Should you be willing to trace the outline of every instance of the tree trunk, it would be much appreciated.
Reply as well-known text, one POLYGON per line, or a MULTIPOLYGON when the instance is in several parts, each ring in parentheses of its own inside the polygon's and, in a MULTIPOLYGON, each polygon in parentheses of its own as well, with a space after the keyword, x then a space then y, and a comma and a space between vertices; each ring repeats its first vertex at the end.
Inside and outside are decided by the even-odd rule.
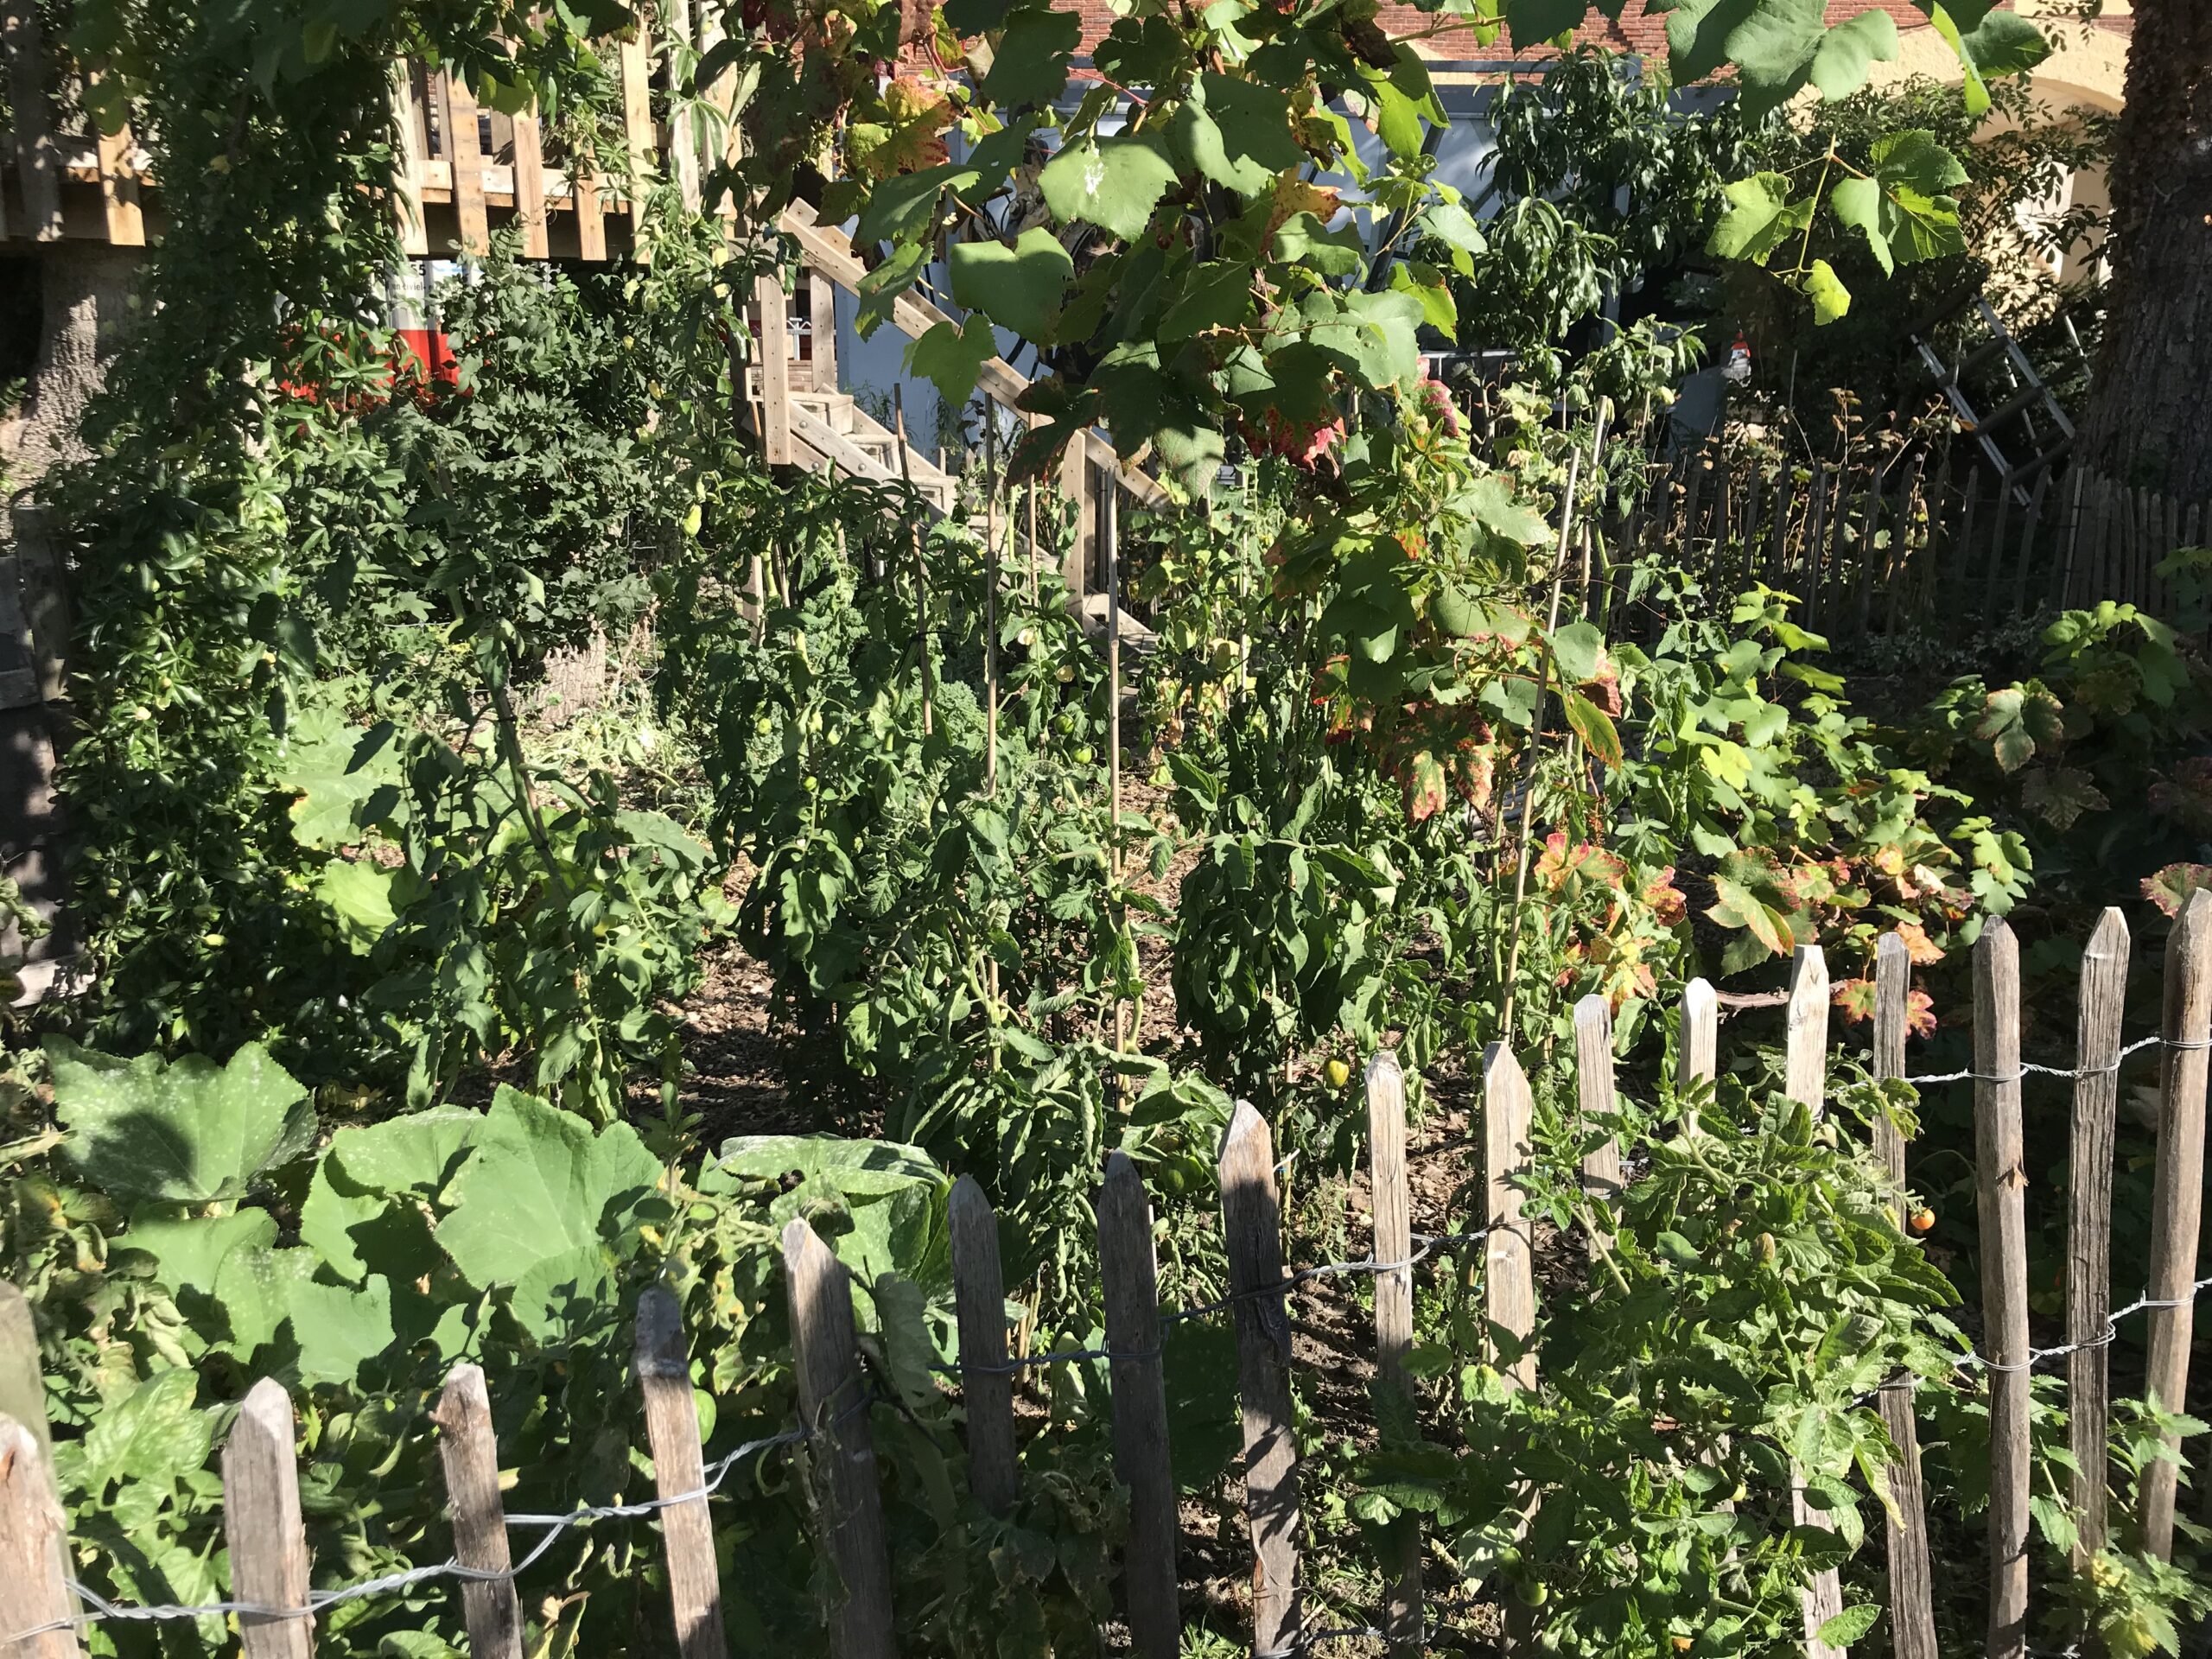
POLYGON ((2212 6, 2204 0, 2137 0, 2122 111, 2110 175, 2116 270, 2107 296, 2106 330, 2082 448, 2089 464, 2109 477, 2190 499, 2212 497, 2212 6))

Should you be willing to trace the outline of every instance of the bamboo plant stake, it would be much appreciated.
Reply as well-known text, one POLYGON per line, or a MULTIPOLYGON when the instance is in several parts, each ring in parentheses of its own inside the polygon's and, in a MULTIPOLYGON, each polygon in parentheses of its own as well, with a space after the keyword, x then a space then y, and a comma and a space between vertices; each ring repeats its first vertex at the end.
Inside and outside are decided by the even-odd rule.
POLYGON ((2022 1659, 2025 1654, 2030 1481, 2030 1335, 2028 1321, 2018 944, 2010 929, 2001 918, 1990 918, 1974 948, 1974 1047, 1977 1183, 1985 1348, 1989 1376, 1989 1491, 1990 1611, 1986 1650, 1989 1659, 2022 1659))
MULTIPOLYGON (((1406 1115, 1404 1078, 1395 1055, 1385 1049, 1373 1056, 1365 1071, 1365 1091, 1370 1135, 1372 1240, 1370 1254, 1380 1267, 1374 1279, 1377 1363, 1381 1386, 1409 1412, 1415 1398, 1403 1363, 1414 1343, 1410 1208, 1406 1163, 1406 1115)), ((1418 1511, 1406 1510, 1389 1524, 1382 1552, 1390 1577, 1385 1624, 1393 1654, 1403 1659, 1421 1652, 1422 1643, 1422 1544, 1418 1511)))
MULTIPOLYGON (((933 730, 932 677, 929 651, 928 597, 923 536, 918 520, 912 526, 917 638, 924 736, 931 735, 933 730)), ((903 387, 894 381, 893 391, 895 435, 901 480, 907 491, 906 511, 912 511, 913 502, 909 449, 903 410, 903 387)))
MULTIPOLYGON (((1117 890, 1123 874, 1121 830, 1122 810, 1121 719, 1122 694, 1120 642, 1118 518, 1119 478, 1109 472, 1103 488, 1103 531, 1106 599, 1108 705, 1109 836, 1109 874, 1117 890)), ((1128 1005, 1117 993, 1115 1004, 1114 1046, 1117 1052, 1126 1047, 1128 1037, 1128 1005)))
MULTIPOLYGON (((2150 1309, 2145 1391, 2170 1412, 2184 1408, 2193 1324, 2194 1281, 2201 1220, 2209 1039, 2212 1039, 2212 894, 2200 890, 2193 895, 2168 939, 2164 968, 2164 1039, 2149 1295, 2161 1305, 2150 1309)), ((2174 1463, 2157 1460, 2143 1472, 2140 1491, 2143 1547, 2163 1560, 2171 1560, 2177 1471, 2174 1463)))
MULTIPOLYGON (((1877 1406, 1898 1455, 1886 1474, 1897 1517, 1885 1516, 1893 1659, 1939 1659, 1933 1611, 1933 1588, 1912 1383, 1909 1381, 1883 1388, 1877 1406)), ((1910 957, 1903 936, 1893 931, 1880 937, 1877 947, 1872 1068, 1877 1079, 1904 1078, 1910 982, 1910 957)), ((1893 1191, 1900 1225, 1906 1220, 1906 1142, 1893 1125, 1885 1117, 1875 1123, 1874 1145, 1893 1191)))
POLYGON ((2084 953, 2080 979, 2070 1145, 2067 1342, 2075 1349, 2067 1356, 2069 1447, 2076 1465, 2071 1475, 2071 1504, 2078 1529, 2073 1566, 2082 1573, 2107 1541, 2109 1397, 2108 1355, 2101 1337, 2110 1313, 2110 1247, 2113 1171, 2121 1025, 2132 940, 2124 916, 2118 908, 2107 908, 2084 953))

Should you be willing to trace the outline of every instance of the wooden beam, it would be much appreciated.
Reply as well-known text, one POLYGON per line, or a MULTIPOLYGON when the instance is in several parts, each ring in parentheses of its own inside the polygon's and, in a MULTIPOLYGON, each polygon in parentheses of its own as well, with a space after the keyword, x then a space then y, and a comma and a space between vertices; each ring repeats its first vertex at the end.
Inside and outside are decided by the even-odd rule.
POLYGON ((404 253, 410 257, 426 257, 429 251, 423 205, 423 162, 427 156, 427 139, 416 111, 413 90, 414 67, 404 60, 394 64, 391 92, 396 149, 394 171, 395 208, 404 253))
POLYGON ((450 123, 447 137, 452 167, 454 203, 459 220, 461 246, 464 256, 481 256, 488 247, 489 228, 483 186, 484 159, 480 143, 478 105, 468 88, 448 72, 446 102, 450 123))
POLYGON ((15 151, 29 235, 38 242, 60 240, 63 223, 60 199, 60 156, 52 131, 44 86, 45 51, 35 0, 7 0, 0 13, 0 41, 3 41, 9 62, 15 151))
POLYGON ((525 258, 543 259, 550 256, 543 176, 542 130, 537 116, 527 114, 514 118, 512 174, 514 212, 523 233, 522 253, 525 258))

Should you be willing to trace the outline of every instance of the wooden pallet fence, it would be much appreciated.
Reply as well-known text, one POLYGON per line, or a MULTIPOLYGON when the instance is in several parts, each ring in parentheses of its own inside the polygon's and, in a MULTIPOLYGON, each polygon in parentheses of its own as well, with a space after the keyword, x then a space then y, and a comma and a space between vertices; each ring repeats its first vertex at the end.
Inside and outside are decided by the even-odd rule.
MULTIPOLYGON (((1281 1655, 1308 1643, 1287 1295, 1300 1277, 1340 1272, 1371 1278, 1380 1384, 1418 1407, 1408 1373, 1415 1245, 1483 1244, 1482 1301, 1491 1355, 1516 1389, 1541 1387, 1532 1242, 1519 1185, 1531 1163, 1532 1091, 1516 1056, 1496 1044, 1482 1055, 1484 1198, 1476 1230, 1442 1240, 1414 1235, 1406 1155, 1407 1087, 1395 1055, 1377 1053, 1366 1070, 1372 1237, 1369 1258, 1290 1274, 1284 1255, 1274 1147, 1266 1119, 1240 1103, 1221 1144, 1217 1168, 1230 1292, 1173 1318, 1228 1315, 1236 1326, 1245 1518, 1254 1558, 1253 1654, 1281 1655)), ((2029 1366, 2063 1355, 2082 1539, 2075 1571, 2108 1535, 2111 1164, 2120 1061, 2122 998, 2131 950, 2126 920, 2110 910, 2085 944, 2072 1081, 2072 1140, 2064 1347, 2038 1354, 2029 1347, 2021 1091, 2023 1067, 2017 943, 2002 920, 1990 919, 1975 945, 1972 1071, 1923 1081, 1973 1089, 1984 1317, 1976 1367, 1990 1388, 1989 1654, 2023 1656, 2034 1594, 2027 1549, 2029 1366)), ((884 1516, 848 1270, 808 1224, 793 1221, 782 1237, 798 1385, 799 1427, 705 1465, 677 1299, 662 1287, 639 1298, 634 1345, 674 1630, 682 1659, 721 1659, 727 1651, 708 1497, 735 1459, 801 1442, 812 1524, 838 1590, 824 1616, 839 1659, 887 1659, 898 1650, 884 1516)), ((1136 1164, 1118 1151, 1108 1158, 1096 1202, 1111 1431, 1130 1512, 1122 1573, 1132 1650, 1144 1659, 1175 1659, 1181 1633, 1176 1491, 1171 1461, 1153 1208, 1136 1164)), ((2212 894, 2197 894, 2169 934, 2164 961, 2158 1126, 2149 1292, 2124 1313, 2148 1313, 2150 1388, 2164 1401, 2186 1397, 2212 1033, 2212 894)), ((309 1659, 325 1605, 391 1585, 311 1593, 292 1406, 281 1383, 264 1379, 247 1394, 221 1455, 226 1523, 245 1659, 309 1659)), ((14 1287, 0 1286, 0 1652, 54 1659, 81 1655, 29 1306, 14 1287)), ((979 1186, 963 1177, 950 1197, 962 1400, 971 1491, 987 1511, 1007 1513, 1021 1489, 1012 1379, 1052 1355, 1011 1357, 997 1222, 979 1186)), ((455 1366, 432 1414, 448 1496, 459 1600, 474 1653, 518 1659, 524 1633, 484 1374, 455 1366)), ((1933 1659, 1936 1628, 1913 1391, 1893 1382, 1876 1400, 1897 1453, 1888 1478, 1898 1514, 1885 1523, 1890 1644, 1900 1659, 1933 1659)), ((1820 951, 1796 953, 1784 1014, 1785 1092, 1816 1113, 1825 1107, 1830 1051, 1828 974, 1820 951)), ((1383 1538, 1384 1591, 1376 1628, 1396 1656, 1426 1651, 1421 1517, 1407 1512, 1383 1538)), ((1904 1077, 1911 966, 1902 936, 1881 939, 1875 963, 1874 1076, 1904 1077)), ((1615 1108, 1612 1029, 1603 1003, 1575 1009, 1576 1106, 1586 1128, 1615 1108)), ((1693 980, 1681 996, 1673 1073, 1691 1103, 1719 1069, 1713 990, 1693 980)), ((1595 1237, 1635 1153, 1608 1135, 1586 1140, 1581 1173, 1595 1237)), ((2142 1483, 2139 1522, 2151 1548, 2171 1552, 2175 1493, 2172 1465, 2156 1464, 2142 1483)), ((1823 1573, 1805 1592, 1806 1654, 1838 1653, 1819 1633, 1842 1607, 1835 1576, 1823 1573)), ((1885 1123, 1869 1148, 1905 1208, 1911 1147, 1885 1123)), ((1535 1614, 1508 1608, 1508 1650, 1532 1649, 1535 1614)), ((1800 1525, 1827 1524, 1815 1495, 1801 1489, 1793 1510, 1800 1525)))

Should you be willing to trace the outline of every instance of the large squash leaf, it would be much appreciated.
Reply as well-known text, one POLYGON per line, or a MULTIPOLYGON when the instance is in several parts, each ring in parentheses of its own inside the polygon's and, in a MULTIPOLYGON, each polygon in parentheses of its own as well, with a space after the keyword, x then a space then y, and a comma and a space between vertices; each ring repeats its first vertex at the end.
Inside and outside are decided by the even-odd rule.
POLYGON ((308 1092, 257 1043, 247 1043, 223 1066, 203 1056, 188 1056, 168 1065, 151 1054, 124 1061, 79 1048, 55 1037, 46 1044, 54 1077, 56 1116, 69 1135, 63 1149, 86 1180, 118 1199, 196 1205, 238 1198, 257 1173, 289 1160, 312 1145, 316 1124, 308 1092))

